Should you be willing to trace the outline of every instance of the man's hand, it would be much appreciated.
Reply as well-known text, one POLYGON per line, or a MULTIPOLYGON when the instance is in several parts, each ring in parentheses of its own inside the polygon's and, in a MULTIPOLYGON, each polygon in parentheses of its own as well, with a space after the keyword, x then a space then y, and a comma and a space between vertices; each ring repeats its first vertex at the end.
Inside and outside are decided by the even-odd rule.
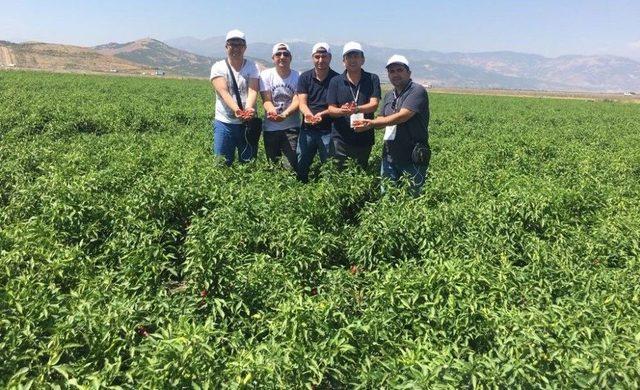
POLYGON ((308 114, 304 116, 304 119, 305 123, 312 125, 315 125, 322 121, 322 117, 320 114, 312 115, 308 114))
POLYGON ((356 112, 356 108, 357 106, 355 102, 349 102, 344 104, 339 108, 343 116, 350 116, 350 115, 355 113, 356 112))
POLYGON ((247 121, 251 120, 255 115, 255 111, 253 108, 249 108, 243 111, 243 115, 241 117, 242 120, 246 122, 247 121))
POLYGON ((353 128, 355 132, 364 132, 369 130, 373 128, 374 124, 373 120, 369 119, 365 119, 361 120, 358 120, 354 121, 354 126, 353 128))
POLYGON ((282 121, 287 118, 284 115, 276 113, 278 112, 274 110, 270 111, 269 110, 266 114, 268 119, 275 122, 282 122, 282 121))

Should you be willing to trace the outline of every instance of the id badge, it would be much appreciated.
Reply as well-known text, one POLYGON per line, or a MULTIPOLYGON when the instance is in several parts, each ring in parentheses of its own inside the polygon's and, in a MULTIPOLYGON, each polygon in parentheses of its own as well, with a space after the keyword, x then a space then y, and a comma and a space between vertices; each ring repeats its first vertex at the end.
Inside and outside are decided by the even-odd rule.
POLYGON ((384 137, 383 139, 386 141, 390 141, 395 139, 396 133, 397 125, 392 125, 394 126, 386 126, 385 130, 384 137))
POLYGON ((351 114, 350 117, 350 127, 353 128, 354 128, 354 122, 364 120, 364 113, 357 113, 355 114, 351 114))

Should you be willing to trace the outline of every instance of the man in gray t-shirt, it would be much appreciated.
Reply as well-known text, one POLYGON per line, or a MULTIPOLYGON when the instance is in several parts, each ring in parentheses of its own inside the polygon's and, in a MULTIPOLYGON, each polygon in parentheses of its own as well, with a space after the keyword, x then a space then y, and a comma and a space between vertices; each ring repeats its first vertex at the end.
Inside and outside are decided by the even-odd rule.
POLYGON ((404 56, 394 55, 387 62, 387 72, 394 89, 386 94, 384 98, 380 116, 374 119, 366 119, 358 122, 355 127, 355 131, 364 131, 374 128, 385 128, 383 154, 381 170, 382 177, 398 182, 402 176, 407 176, 411 182, 411 189, 415 196, 419 194, 426 178, 430 154, 428 138, 429 106, 426 90, 420 85, 411 81, 411 73, 408 60, 404 56), (418 162, 414 161, 416 145, 422 146, 427 156, 418 162))

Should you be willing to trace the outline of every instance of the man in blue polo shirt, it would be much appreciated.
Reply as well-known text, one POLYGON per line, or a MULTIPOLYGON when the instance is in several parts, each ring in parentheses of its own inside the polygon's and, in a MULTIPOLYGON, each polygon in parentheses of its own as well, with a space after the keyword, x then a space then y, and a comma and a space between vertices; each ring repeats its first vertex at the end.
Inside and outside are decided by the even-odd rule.
POLYGON ((298 176, 301 181, 307 182, 309 169, 314 157, 317 152, 321 162, 325 162, 329 154, 331 138, 332 120, 328 113, 327 92, 330 80, 339 74, 330 68, 331 56, 331 48, 326 42, 319 42, 314 45, 311 54, 314 68, 303 73, 299 77, 297 90, 299 105, 299 109, 303 116, 303 120, 298 139, 297 151, 298 165, 298 176))
POLYGON ((383 154, 381 170, 381 177, 397 182, 404 176, 409 178, 411 185, 411 192, 417 196, 420 192, 426 178, 430 157, 428 130, 429 116, 429 104, 426 90, 419 84, 412 82, 408 59, 400 55, 394 55, 388 59, 387 66, 388 78, 395 88, 385 95, 380 115, 375 119, 371 120, 367 119, 358 121, 355 125, 356 132, 366 132, 376 128, 385 128, 383 154))
POLYGON ((381 94, 379 77, 362 69, 365 59, 363 50, 360 44, 356 42, 349 42, 344 45, 343 52, 343 61, 345 68, 345 72, 331 80, 328 90, 327 99, 330 114, 334 119, 334 127, 332 135, 334 155, 338 162, 338 166, 342 167, 347 158, 353 159, 364 169, 367 165, 374 142, 374 133, 373 128, 360 132, 353 131, 353 121, 365 119, 373 119, 374 114, 377 109, 381 94))

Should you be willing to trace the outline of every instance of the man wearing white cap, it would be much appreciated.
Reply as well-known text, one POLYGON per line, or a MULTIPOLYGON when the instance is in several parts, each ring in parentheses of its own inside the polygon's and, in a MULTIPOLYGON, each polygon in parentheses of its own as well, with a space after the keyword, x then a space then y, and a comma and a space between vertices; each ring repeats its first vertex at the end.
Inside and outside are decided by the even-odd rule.
POLYGON ((354 128, 359 132, 369 131, 374 128, 385 128, 383 154, 381 170, 382 177, 398 182, 402 176, 407 176, 410 180, 412 193, 417 196, 420 192, 425 180, 431 154, 429 146, 428 128, 429 118, 429 105, 427 91, 419 84, 412 82, 409 61, 402 55, 393 55, 387 62, 387 70, 389 79, 395 89, 385 94, 380 115, 376 118, 357 121, 354 128))
POLYGON ((330 81, 339 74, 330 68, 331 56, 331 47, 325 42, 318 42, 313 47, 311 53, 314 68, 302 73, 299 79, 297 91, 299 99, 300 110, 304 118, 300 131, 297 150, 298 162, 298 178, 304 182, 308 181, 308 172, 316 153, 318 154, 321 162, 325 162, 329 155, 331 139, 332 119, 328 114, 327 92, 330 81))
POLYGON ((238 30, 230 30, 226 36, 226 45, 227 59, 216 62, 211 69, 210 79, 216 94, 213 154, 219 156, 224 156, 227 165, 231 165, 234 160, 237 148, 240 161, 246 162, 256 157, 258 139, 252 136, 255 132, 256 104, 259 85, 259 70, 253 61, 245 59, 246 43, 245 34, 238 30))
POLYGON ((296 70, 292 70, 290 66, 292 58, 291 52, 288 45, 284 43, 276 43, 272 49, 272 57, 275 67, 262 71, 260 75, 260 90, 266 115, 264 126, 264 146, 267 157, 274 162, 278 160, 282 154, 287 158, 290 168, 297 172, 297 159, 296 152, 300 122, 298 111, 299 104, 296 92, 299 74, 296 70))
POLYGON ((347 158, 353 159, 364 169, 367 165, 374 142, 374 134, 373 129, 361 132, 354 131, 353 126, 354 121, 367 118, 373 120, 374 113, 377 109, 381 94, 379 77, 362 69, 365 59, 362 47, 358 42, 349 42, 344 45, 343 52, 343 61, 345 68, 345 72, 331 80, 327 95, 327 100, 329 104, 329 112, 334 118, 334 123, 332 136, 334 156, 341 168, 347 158))

